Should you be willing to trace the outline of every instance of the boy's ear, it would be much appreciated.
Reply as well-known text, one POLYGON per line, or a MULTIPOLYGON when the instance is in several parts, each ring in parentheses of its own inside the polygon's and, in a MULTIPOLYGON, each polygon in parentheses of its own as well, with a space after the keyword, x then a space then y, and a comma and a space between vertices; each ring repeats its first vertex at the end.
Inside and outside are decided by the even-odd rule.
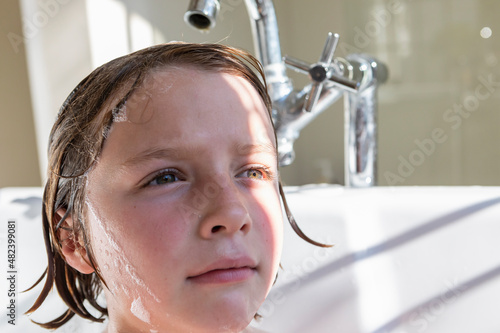
MULTIPOLYGON (((95 271, 94 270, 91 265, 84 245, 80 235, 76 235, 73 231, 73 221, 71 215, 68 215, 63 223, 57 231, 58 240, 61 245, 62 252, 65 260, 69 265, 84 274, 89 274, 95 271)), ((66 213, 66 209, 62 208, 57 210, 54 217, 57 224, 66 213)))

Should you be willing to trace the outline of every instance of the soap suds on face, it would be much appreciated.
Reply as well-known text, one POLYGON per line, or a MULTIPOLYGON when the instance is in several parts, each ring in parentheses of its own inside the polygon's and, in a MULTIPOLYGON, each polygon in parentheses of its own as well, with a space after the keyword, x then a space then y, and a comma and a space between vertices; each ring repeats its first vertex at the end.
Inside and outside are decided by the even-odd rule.
POLYGON ((140 297, 133 300, 135 301, 132 302, 130 310, 135 316, 144 322, 149 324, 150 322, 150 316, 149 312, 145 309, 141 301, 140 297))
POLYGON ((119 288, 116 282, 117 281, 112 281, 112 286, 111 291, 113 294, 114 296, 114 294, 119 288))
POLYGON ((125 267, 125 269, 128 274, 136 284, 144 289, 157 303, 161 302, 159 298, 155 295, 145 283, 138 275, 136 271, 133 267, 130 262, 125 256, 123 251, 110 233, 108 229, 104 224, 100 218, 98 218, 97 213, 91 203, 86 199, 86 204, 90 213, 92 214, 100 229, 101 229, 109 243, 115 252, 116 258, 114 259, 114 263, 116 267, 125 267))
POLYGON ((126 296, 129 296, 130 294, 129 290, 126 286, 122 284, 122 289, 126 296))

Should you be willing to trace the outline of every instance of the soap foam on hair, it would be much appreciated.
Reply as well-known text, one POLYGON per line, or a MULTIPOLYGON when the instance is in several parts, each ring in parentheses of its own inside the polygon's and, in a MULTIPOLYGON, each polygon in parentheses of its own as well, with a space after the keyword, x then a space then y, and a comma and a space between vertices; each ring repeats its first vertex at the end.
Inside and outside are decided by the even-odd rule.
POLYGON ((118 108, 115 108, 112 112, 113 122, 125 122, 128 120, 127 113, 126 105, 125 104, 118 108))

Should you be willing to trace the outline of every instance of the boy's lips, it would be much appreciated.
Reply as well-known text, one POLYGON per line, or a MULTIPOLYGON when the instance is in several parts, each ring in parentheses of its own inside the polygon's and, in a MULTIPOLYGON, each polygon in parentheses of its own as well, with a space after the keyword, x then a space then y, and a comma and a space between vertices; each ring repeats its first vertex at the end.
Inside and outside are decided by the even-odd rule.
POLYGON ((238 282, 246 280, 256 273, 256 264, 250 257, 240 257, 238 258, 226 258, 220 259, 212 263, 200 271, 188 277, 188 280, 198 283, 209 284, 214 284, 238 282))

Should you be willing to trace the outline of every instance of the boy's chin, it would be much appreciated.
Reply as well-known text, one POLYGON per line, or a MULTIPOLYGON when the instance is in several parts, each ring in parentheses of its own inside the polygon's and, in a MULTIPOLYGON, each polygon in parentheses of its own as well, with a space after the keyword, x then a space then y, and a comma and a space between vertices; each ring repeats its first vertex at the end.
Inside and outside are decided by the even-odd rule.
MULTIPOLYGON (((250 324, 253 318, 253 314, 250 318, 245 318, 244 320, 237 318, 234 313, 227 315, 232 317, 228 320, 227 316, 224 320, 214 320, 214 318, 198 323, 195 327, 191 326, 188 331, 195 333, 237 333, 244 332, 245 330, 250 324)), ((212 314, 215 316, 218 314, 212 314)))
POLYGON ((207 312, 204 314, 207 316, 201 325, 202 329, 200 332, 207 333, 230 333, 242 332, 250 324, 258 310, 260 303, 256 301, 256 304, 251 304, 251 300, 247 299, 244 303, 235 304, 234 301, 207 312))

